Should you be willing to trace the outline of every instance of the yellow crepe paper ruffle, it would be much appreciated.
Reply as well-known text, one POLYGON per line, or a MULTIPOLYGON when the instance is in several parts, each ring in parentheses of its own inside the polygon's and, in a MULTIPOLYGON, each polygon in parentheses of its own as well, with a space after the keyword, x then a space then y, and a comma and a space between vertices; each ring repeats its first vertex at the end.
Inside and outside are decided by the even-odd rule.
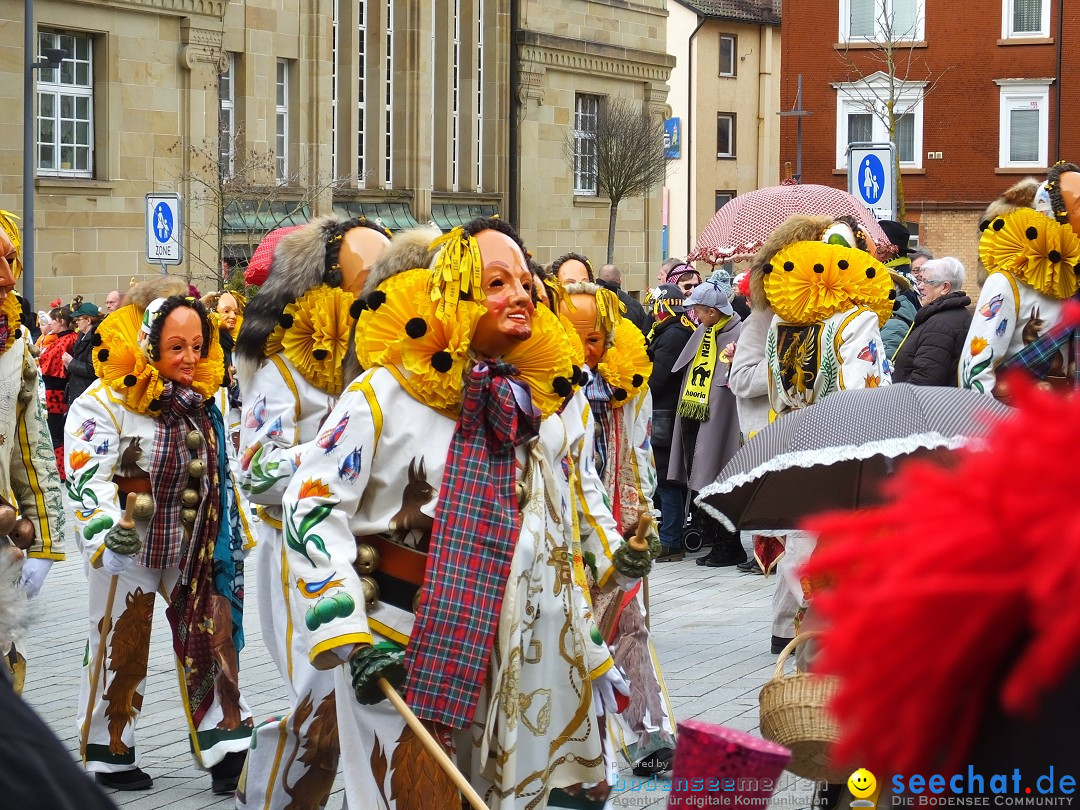
POLYGON ((5 353, 15 342, 20 334, 22 311, 21 304, 13 291, 8 293, 0 306, 0 312, 7 317, 8 333, 6 341, 0 348, 0 354, 5 353))
POLYGON ((583 343, 574 325, 567 315, 559 313, 559 320, 561 325, 566 333, 566 337, 570 345, 571 357, 572 363, 580 368, 584 365, 585 354, 583 343))
POLYGON ((993 220, 983 231, 980 240, 979 257, 989 272, 1008 272, 1041 293, 1055 299, 1065 299, 1074 295, 1079 287, 1075 269, 1080 257, 1080 239, 1069 224, 1062 224, 1030 208, 1022 208, 993 220))
POLYGON ((876 312, 881 327, 892 316, 895 293, 888 269, 864 251, 839 245, 832 245, 814 241, 805 241, 789 245, 776 253, 770 263, 765 265, 765 291, 771 308, 785 322, 800 325, 816 323, 853 307, 866 308, 876 312))
MULTIPOLYGON (((140 329, 143 319, 143 309, 129 303, 107 316, 95 331, 101 342, 93 351, 93 363, 96 375, 101 378, 110 389, 119 394, 127 407, 136 412, 153 416, 157 414, 157 405, 165 384, 157 369, 149 360, 139 345, 140 329)), ((210 330, 210 343, 207 357, 200 359, 195 368, 192 388, 206 399, 211 398, 221 386, 224 376, 224 356, 215 322, 210 330)))
MULTIPOLYGON (((572 393, 573 365, 574 348, 566 333, 566 329, 555 314, 545 307, 539 307, 533 316, 531 337, 514 347, 502 360, 517 367, 518 378, 530 387, 534 404, 544 419, 559 411, 567 396, 572 393)), ((576 330, 569 329, 576 336, 576 330)))
POLYGON ((621 399, 617 396, 612 396, 612 406, 619 407, 632 399, 647 385, 652 369, 652 363, 648 357, 643 334, 629 319, 621 318, 615 328, 614 344, 606 351, 603 359, 597 366, 597 370, 614 391, 623 390, 627 395, 621 399))
POLYGON ((349 310, 356 298, 350 292, 323 284, 311 289, 297 300, 284 308, 283 317, 292 322, 288 328, 279 323, 270 336, 265 347, 266 357, 281 353, 297 368, 305 379, 320 390, 335 396, 341 393, 343 382, 342 363, 346 353, 353 320, 349 310))

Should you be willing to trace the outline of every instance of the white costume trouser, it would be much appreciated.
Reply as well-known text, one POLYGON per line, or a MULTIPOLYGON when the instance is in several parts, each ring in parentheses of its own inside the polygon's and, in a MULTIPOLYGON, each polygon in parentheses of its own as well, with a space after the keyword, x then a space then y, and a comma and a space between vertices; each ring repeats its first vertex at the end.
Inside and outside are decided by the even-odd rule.
POLYGON ((807 605, 800 579, 801 569, 808 561, 816 546, 817 538, 814 534, 801 531, 792 531, 787 533, 785 552, 777 564, 777 580, 772 603, 773 618, 772 635, 789 639, 795 637, 795 617, 799 610, 807 605))
POLYGON ((289 699, 289 712, 260 724, 252 734, 245 776, 236 795, 236 806, 244 810, 278 810, 287 806, 318 807, 326 803, 337 772, 339 753, 333 672, 317 670, 309 662, 307 652, 297 643, 300 637, 294 630, 294 622, 304 620, 304 605, 297 605, 297 591, 288 588, 288 572, 283 566, 282 533, 264 520, 256 523, 259 540, 255 556, 259 614, 264 642, 284 681, 289 699))
MULTIPOLYGON (((89 607, 89 640, 83 667, 77 722, 81 732, 89 702, 93 700, 84 765, 89 772, 118 772, 139 767, 139 755, 135 740, 136 726, 142 711, 156 593, 161 593, 167 599, 179 577, 179 568, 160 570, 134 565, 119 576, 111 613, 111 630, 102 669, 97 676, 95 693, 91 696, 92 669, 100 641, 100 631, 112 577, 105 569, 88 567, 89 607)), ((249 744, 251 712, 241 695, 238 699, 241 723, 238 729, 218 729, 225 716, 218 689, 213 703, 196 729, 192 725, 192 708, 188 703, 182 675, 182 662, 177 661, 177 672, 196 766, 208 769, 217 764, 230 752, 243 752, 249 744)))

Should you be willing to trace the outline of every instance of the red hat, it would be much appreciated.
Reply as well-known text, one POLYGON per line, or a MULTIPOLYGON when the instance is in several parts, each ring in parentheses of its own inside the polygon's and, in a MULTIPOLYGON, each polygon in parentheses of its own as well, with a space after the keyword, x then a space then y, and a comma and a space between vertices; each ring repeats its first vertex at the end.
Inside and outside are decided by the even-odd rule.
POLYGON ((288 234, 304 226, 299 224, 275 229, 265 235, 254 252, 250 261, 244 272, 245 280, 250 285, 261 286, 266 280, 270 272, 275 249, 279 241, 288 234))

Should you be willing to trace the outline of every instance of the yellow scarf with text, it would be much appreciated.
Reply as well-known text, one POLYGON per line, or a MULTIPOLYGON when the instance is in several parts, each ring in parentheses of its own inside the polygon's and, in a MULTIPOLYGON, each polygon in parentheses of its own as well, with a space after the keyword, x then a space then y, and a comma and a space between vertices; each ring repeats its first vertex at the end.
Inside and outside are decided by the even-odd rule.
POLYGON ((709 421, 709 401, 712 377, 715 371, 715 364, 720 353, 716 343, 715 335, 729 320, 730 316, 705 329, 694 359, 688 370, 683 392, 676 412, 684 418, 702 422, 709 421))

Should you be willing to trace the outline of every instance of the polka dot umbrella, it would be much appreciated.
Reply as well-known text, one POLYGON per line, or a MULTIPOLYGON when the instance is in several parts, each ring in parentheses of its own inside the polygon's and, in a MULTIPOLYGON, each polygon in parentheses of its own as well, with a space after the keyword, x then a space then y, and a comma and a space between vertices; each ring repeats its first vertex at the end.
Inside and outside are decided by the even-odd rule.
POLYGON ((737 196, 719 209, 699 237, 692 252, 687 257, 687 261, 704 261, 714 265, 724 262, 752 257, 768 236, 792 214, 833 217, 850 215, 863 225, 870 240, 879 245, 887 243, 888 239, 870 210, 846 191, 822 185, 785 183, 778 186, 768 187, 737 196))

